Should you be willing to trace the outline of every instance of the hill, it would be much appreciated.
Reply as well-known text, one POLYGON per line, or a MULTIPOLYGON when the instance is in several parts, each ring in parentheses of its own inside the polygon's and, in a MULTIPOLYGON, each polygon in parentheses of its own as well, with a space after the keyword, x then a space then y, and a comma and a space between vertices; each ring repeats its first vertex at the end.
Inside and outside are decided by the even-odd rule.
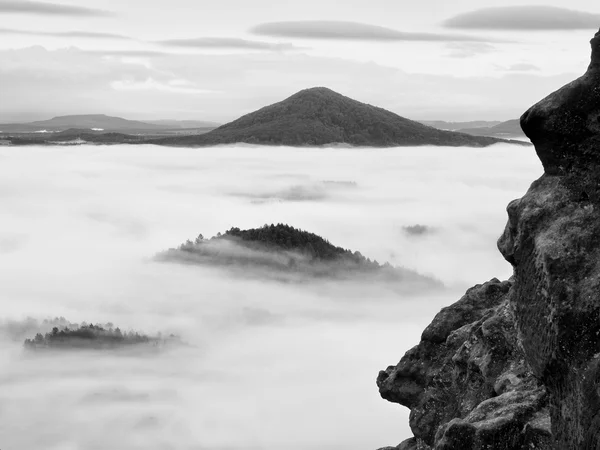
POLYGON ((49 131, 61 131, 67 129, 92 129, 116 131, 130 130, 149 131, 155 131, 165 129, 170 127, 166 125, 160 125, 125 119, 118 117, 109 116, 102 114, 94 114, 90 115, 76 115, 58 116, 48 120, 38 121, 20 124, 0 124, 0 130, 6 133, 14 133, 37 132, 44 130, 49 131))
POLYGON ((112 324, 100 325, 74 324, 61 325, 53 327, 51 332, 43 334, 38 332, 33 339, 25 339, 24 348, 32 350, 65 349, 114 349, 147 346, 155 348, 162 348, 169 344, 180 343, 180 338, 172 334, 166 337, 158 336, 150 336, 131 331, 122 331, 118 328, 113 328, 112 324))
POLYGON ((425 145, 482 147, 504 141, 495 138, 475 136, 436 129, 405 118, 386 110, 351 99, 324 87, 317 87, 301 91, 282 101, 243 116, 208 133, 198 136, 184 136, 160 139, 153 142, 158 144, 186 146, 207 146, 220 144, 245 143, 268 145, 315 146, 337 143, 342 143, 359 146, 372 146, 376 147, 425 145))
POLYGON ((130 130, 134 129, 145 130, 153 130, 170 127, 163 125, 158 125, 132 120, 100 114, 92 115, 76 115, 60 116, 44 121, 33 122, 29 125, 45 128, 95 128, 107 130, 130 130))
POLYGON ((221 125, 220 123, 209 121, 187 120, 149 120, 144 123, 162 126, 174 129, 181 129, 204 128, 208 128, 213 129, 221 125))
POLYGON ((420 120, 419 122, 426 125, 439 129, 443 130, 456 131, 461 131, 461 133, 463 129, 478 128, 487 127, 492 127, 503 122, 500 121, 478 121, 456 122, 452 122, 437 120, 420 120))
POLYGON ((88 144, 137 144, 145 142, 145 137, 114 132, 101 132, 88 129, 68 129, 63 131, 53 133, 35 134, 28 134, 17 136, 9 136, 12 145, 18 146, 29 145, 65 145, 88 144))
POLYGON ((349 279, 368 279, 373 281, 400 282, 405 285, 435 288, 443 287, 440 282, 407 269, 391 266, 388 262, 382 265, 365 257, 359 252, 354 252, 332 244, 321 236, 283 224, 274 225, 270 224, 259 228, 244 230, 235 227, 223 233, 206 240, 201 234, 193 241, 189 240, 178 247, 170 249, 157 255, 157 260, 162 261, 197 264, 238 269, 246 276, 251 275, 287 281, 310 278, 349 279))
POLYGON ((506 121, 491 127, 481 127, 465 128, 460 130, 461 132, 473 135, 474 136, 482 136, 502 138, 526 137, 522 130, 518 119, 513 120, 506 121))
POLYGON ((0 124, 0 130, 4 133, 24 134, 28 133, 46 135, 72 129, 102 132, 117 132, 148 135, 168 135, 191 134, 199 131, 206 132, 216 128, 219 124, 213 122, 199 121, 160 120, 145 122, 100 114, 93 114, 89 115, 74 115, 58 116, 51 119, 26 123, 0 124))

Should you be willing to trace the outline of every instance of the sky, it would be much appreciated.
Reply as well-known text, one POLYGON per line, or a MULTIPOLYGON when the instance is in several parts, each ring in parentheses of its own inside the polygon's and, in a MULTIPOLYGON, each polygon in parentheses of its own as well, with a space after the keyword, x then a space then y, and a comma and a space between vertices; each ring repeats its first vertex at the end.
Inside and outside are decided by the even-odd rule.
POLYGON ((0 122, 36 120, 66 114, 104 113, 134 119, 191 119, 224 122, 285 98, 301 89, 323 85, 355 99, 382 107, 409 118, 424 120, 507 120, 520 116, 530 105, 585 71, 589 60, 589 40, 600 27, 600 4, 592 0, 564 0, 526 1, 477 0, 400 2, 396 0, 307 0, 303 1, 225 0, 209 4, 192 0, 128 0, 87 0, 52 2, 20 0, 0 0, 0 122))

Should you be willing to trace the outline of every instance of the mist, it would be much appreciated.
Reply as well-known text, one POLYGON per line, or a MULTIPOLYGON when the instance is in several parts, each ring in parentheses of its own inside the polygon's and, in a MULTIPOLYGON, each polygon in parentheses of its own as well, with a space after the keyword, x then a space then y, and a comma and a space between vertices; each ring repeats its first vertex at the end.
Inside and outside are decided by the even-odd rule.
POLYGON ((196 149, 117 145, 107 146, 0 148, 0 443, 3 449, 285 449, 363 449, 382 447, 409 437, 408 410, 380 399, 375 383, 378 371, 395 362, 419 340, 421 332, 441 307, 455 302, 469 286, 494 278, 507 279, 513 270, 496 249, 496 240, 505 226, 507 202, 522 195, 543 170, 532 148, 499 144, 485 149, 448 148, 326 149, 238 146, 196 149), (153 256, 201 233, 208 238, 232 227, 253 228, 272 223, 285 223, 317 234, 337 245, 442 281, 444 290, 394 290, 383 284, 328 280, 287 284, 268 277, 247 277, 216 267, 156 262, 153 256), (31 355, 23 351, 23 340, 43 327, 42 320, 61 316, 72 322, 113 323, 123 329, 176 334, 189 345, 150 355, 119 355, 109 352, 59 352, 31 355))

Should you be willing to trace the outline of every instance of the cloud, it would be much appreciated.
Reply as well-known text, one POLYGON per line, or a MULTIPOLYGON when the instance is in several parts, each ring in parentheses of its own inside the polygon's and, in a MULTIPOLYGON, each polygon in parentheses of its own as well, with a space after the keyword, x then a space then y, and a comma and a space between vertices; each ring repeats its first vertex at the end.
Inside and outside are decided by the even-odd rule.
MULTIPOLYGON (((0 122, 25 121, 42 118, 88 111, 120 116, 153 119, 164 117, 179 119, 197 119, 227 122, 269 104, 279 101, 308 86, 325 86, 363 102, 376 105, 412 119, 445 118, 460 121, 477 117, 483 120, 517 117, 531 104, 573 79, 576 73, 546 76, 532 72, 506 72, 506 67, 522 60, 504 63, 496 76, 455 77, 442 74, 405 73, 401 69, 337 58, 313 56, 297 52, 256 52, 241 54, 173 54, 157 55, 112 53, 104 51, 84 51, 74 48, 47 51, 40 46, 15 50, 0 50, 0 86, 4 87, 0 112, 0 122), (184 89, 219 92, 203 95, 182 95, 184 89), (177 86, 177 80, 187 80, 193 84, 177 86), (376 87, 364 80, 377 80, 376 87)), ((265 188, 264 192, 278 192, 306 181, 292 180, 276 190, 265 188)))
POLYGON ((294 45, 287 43, 274 43, 248 40, 236 38, 206 37, 200 37, 202 38, 176 39, 157 41, 158 44, 169 47, 187 48, 218 49, 237 49, 260 50, 272 50, 277 51, 298 49, 294 45))
POLYGON ((27 236, 22 235, 18 234, 12 234, 4 235, 0 234, 0 254, 6 253, 10 253, 18 250, 25 245, 27 240, 27 236))
POLYGON ((518 63, 512 65, 507 68, 508 71, 517 72, 532 72, 530 71, 539 72, 541 69, 537 66, 532 64, 526 63, 518 63))
POLYGON ((129 40, 133 40, 133 38, 123 35, 110 33, 87 31, 66 31, 58 32, 36 31, 5 28, 0 28, 0 35, 5 34, 35 36, 62 37, 69 38, 112 39, 129 40))
POLYGON ((496 47, 487 43, 481 42, 453 42, 446 45, 452 51, 447 55, 454 58, 470 58, 481 54, 485 54, 493 52, 496 50, 496 47))
POLYGON ((413 225, 403 226, 402 228, 405 233, 410 236, 420 236, 432 233, 434 230, 430 227, 426 225, 417 224, 413 225))
POLYGON ((76 6, 27 0, 0 0, 0 13, 21 13, 41 15, 60 16, 91 17, 101 17, 114 16, 113 12, 91 8, 76 6))
MULTIPOLYGON (((470 285, 493 277, 510 277, 513 268, 499 255, 494 242, 506 223, 505 204, 522 194, 543 171, 534 151, 504 146, 485 149, 438 148, 360 149, 306 149, 271 147, 170 148, 119 145, 70 149, 31 147, 18 151, 0 150, 0 195, 2 206, 2 237, 25 236, 28 244, 0 256, 2 304, 0 316, 0 415, 3 449, 157 449, 220 450, 375 448, 409 433, 407 411, 397 410, 379 399, 371 380, 390 355, 399 355, 410 348, 438 310, 465 292, 410 296, 362 282, 285 284, 238 277, 228 271, 147 261, 154 253, 202 232, 207 236, 234 226, 247 228, 275 222, 291 223, 382 262, 397 254, 392 263, 442 275, 449 283, 464 280, 470 285), (175 333, 194 346, 145 356, 84 352, 23 357, 21 340, 37 332, 40 320, 64 315, 70 322, 112 322, 123 330, 175 333), (358 186, 343 199, 334 197, 322 201, 258 205, 229 196, 230 191, 261 193, 263 186, 276 190, 302 177, 317 184, 319 180, 355 180, 358 186), (425 223, 440 230, 421 240, 398 231, 399 225, 425 223), (170 184, 180 190, 156 189, 170 184)), ((74 53, 57 51, 46 57, 70 75, 66 88, 78 94, 65 99, 74 105, 95 85, 86 78, 83 92, 76 89, 84 68, 93 76, 109 70, 111 60, 95 66, 87 55, 73 61, 74 53)), ((0 52, 0 74, 20 52, 0 52)), ((108 103, 130 103, 121 92, 108 103)), ((38 104, 44 91, 37 85, 32 96, 38 104)), ((35 60, 49 66, 41 52, 34 52, 35 60)), ((277 59, 270 53, 254 56, 258 60, 277 59)), ((148 108, 159 104, 163 115, 163 103, 151 97, 148 108)), ((197 71, 211 70, 206 57, 197 71)), ((62 93, 51 89, 49 95, 59 101, 62 93)), ((30 78, 24 80, 22 88, 32 90, 30 78)), ((251 85, 237 81, 241 91, 251 85)))
POLYGON ((143 58, 150 58, 167 56, 171 55, 171 53, 149 50, 82 50, 82 54, 83 53, 90 55, 98 55, 110 57, 120 57, 143 58))
POLYGON ((600 14, 596 14, 556 7, 546 6, 508 6, 481 9, 461 14, 446 20, 443 24, 446 28, 461 29, 502 30, 564 30, 597 29, 600 25, 600 14))
POLYGON ((161 82, 150 77, 142 81, 134 80, 117 80, 110 83, 112 88, 118 91, 142 91, 153 90, 179 94, 208 94, 213 93, 216 91, 198 88, 188 82, 176 79, 165 82, 161 82))
MULTIPOLYGON (((289 43, 276 43, 248 40, 236 38, 216 37, 201 37, 203 38, 180 39, 162 40, 149 43, 159 44, 163 46, 172 48, 205 49, 232 49, 255 50, 269 50, 274 51, 297 50, 302 49, 289 43)), ((77 30, 69 31, 38 31, 8 28, 0 28, 0 35, 42 36, 64 38, 103 39, 109 39, 128 40, 133 41, 138 39, 125 35, 113 33, 77 30)), ((154 51, 129 51, 125 50, 123 51, 113 51, 112 54, 119 53, 125 56, 128 52, 133 56, 154 56, 167 53, 154 51)))
POLYGON ((276 37, 316 39, 349 40, 373 41, 382 42, 407 41, 444 42, 460 41, 465 42, 476 42, 489 41, 489 39, 465 35, 441 34, 432 33, 404 32, 393 29, 363 23, 342 21, 290 21, 288 22, 274 22, 261 24, 254 27, 250 31, 257 35, 276 37))

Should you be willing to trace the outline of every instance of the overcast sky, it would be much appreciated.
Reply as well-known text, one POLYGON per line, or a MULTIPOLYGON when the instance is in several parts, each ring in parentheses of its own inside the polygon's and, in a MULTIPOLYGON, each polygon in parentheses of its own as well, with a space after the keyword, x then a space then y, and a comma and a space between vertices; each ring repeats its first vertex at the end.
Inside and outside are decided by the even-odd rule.
POLYGON ((565 0, 515 0, 509 4, 501 0, 422 0, 409 4, 396 0, 274 0, 222 0, 210 3, 193 0, 58 0, 54 3, 20 0, 0 0, 0 122, 41 119, 63 114, 102 113, 142 119, 170 118, 226 121, 286 97, 303 88, 324 85, 343 94, 414 119, 474 120, 481 119, 505 120, 519 116, 529 105, 584 72, 589 60, 589 40, 600 27, 600 4, 595 0, 571 0, 565 10, 565 0))

